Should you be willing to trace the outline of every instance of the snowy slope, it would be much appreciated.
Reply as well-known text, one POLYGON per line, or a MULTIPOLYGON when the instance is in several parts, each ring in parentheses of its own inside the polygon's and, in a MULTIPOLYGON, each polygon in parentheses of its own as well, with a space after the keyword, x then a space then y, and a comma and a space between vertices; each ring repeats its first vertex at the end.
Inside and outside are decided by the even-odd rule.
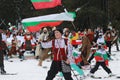
MULTIPOLYGON (((26 60, 21 62, 18 58, 14 58, 13 61, 14 62, 9 62, 5 60, 5 68, 8 73, 17 73, 17 75, 0 75, 0 80, 45 80, 45 78, 47 74, 47 72, 49 69, 51 62, 47 62, 47 60, 43 62, 43 66, 47 66, 47 68, 45 68, 38 66, 38 60, 32 59, 28 59, 26 60)), ((114 74, 118 74, 116 75, 120 76, 120 51, 118 52, 117 52, 115 47, 112 47, 112 54, 115 56, 112 56, 113 60, 114 61, 110 61, 109 64, 110 68, 114 74)), ((108 76, 108 74, 102 69, 100 70, 99 70, 94 74, 97 76, 108 76)), ((110 77, 112 78, 101 79, 96 79, 98 80, 120 80, 114 77, 110 77)), ((95 79, 93 79, 88 77, 84 80, 97 80, 95 79)), ((89 70, 84 70, 85 74, 88 74, 89 72, 89 70)), ((53 80, 58 80, 57 77, 53 80)), ((75 76, 74 79, 75 80, 77 80, 75 76)))

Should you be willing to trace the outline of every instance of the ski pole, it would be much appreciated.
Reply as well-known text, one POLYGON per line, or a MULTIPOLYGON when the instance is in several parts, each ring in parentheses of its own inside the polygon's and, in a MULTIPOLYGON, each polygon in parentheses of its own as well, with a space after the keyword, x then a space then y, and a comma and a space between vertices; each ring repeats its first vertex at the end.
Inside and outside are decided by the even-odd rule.
MULTIPOLYGON (((72 71, 74 75, 76 75, 73 70, 71 68, 71 72, 72 71)), ((77 76, 76 77, 76 79, 79 80, 77 76)))

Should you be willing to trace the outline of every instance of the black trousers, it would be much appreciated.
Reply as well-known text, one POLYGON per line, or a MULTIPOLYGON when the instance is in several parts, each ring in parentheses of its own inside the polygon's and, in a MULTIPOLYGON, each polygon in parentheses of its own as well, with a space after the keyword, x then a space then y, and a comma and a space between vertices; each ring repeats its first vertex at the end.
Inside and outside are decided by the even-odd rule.
POLYGON ((67 73, 62 72, 62 68, 61 65, 61 61, 53 61, 51 65, 50 70, 49 70, 47 75, 46 80, 53 80, 53 79, 60 70, 63 74, 63 75, 65 79, 66 80, 73 80, 71 76, 71 72, 67 73))
POLYGON ((88 61, 90 64, 91 62, 92 61, 94 57, 94 53, 93 52, 88 61))
POLYGON ((90 73, 94 73, 93 74, 98 70, 99 66, 103 66, 102 67, 108 74, 111 73, 112 73, 110 69, 106 66, 105 62, 96 62, 96 64, 94 68, 92 69, 91 69, 90 73))
POLYGON ((111 53, 111 41, 106 41, 106 44, 109 49, 108 51, 110 55, 111 53))
POLYGON ((3 57, 4 53, 3 50, 0 50, 0 67, 4 67, 4 55, 3 57))

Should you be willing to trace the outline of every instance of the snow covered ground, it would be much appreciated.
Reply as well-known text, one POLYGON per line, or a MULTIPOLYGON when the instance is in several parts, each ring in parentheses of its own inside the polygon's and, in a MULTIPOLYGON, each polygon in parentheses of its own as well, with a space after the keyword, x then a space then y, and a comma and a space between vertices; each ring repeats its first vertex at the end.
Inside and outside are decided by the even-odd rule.
MULTIPOLYGON (((26 60, 21 62, 18 58, 14 58, 13 61, 14 62, 9 62, 5 60, 5 68, 8 73, 17 73, 17 75, 0 75, 0 80, 45 80, 47 73, 47 72, 49 69, 51 62, 48 62, 46 59, 43 63, 43 66, 47 66, 47 68, 45 68, 38 66, 38 60, 36 60, 32 58, 30 58, 26 60)), ((113 73, 113 74, 117 74, 115 75, 120 76, 120 51, 118 52, 115 47, 112 47, 112 59, 114 60, 109 62, 109 66, 113 73)), ((95 75, 96 76, 108 76, 106 72, 101 68, 101 69, 96 72, 95 75)), ((98 80, 120 80, 120 79, 114 78, 116 77, 110 77, 112 78, 101 79, 96 79, 98 80)), ((84 80, 97 80, 95 79, 93 79, 88 77, 84 80)), ((89 72, 89 70, 84 70, 85 74, 88 74, 89 72)), ((57 77, 53 80, 58 80, 57 77)), ((74 79, 75 80, 77 80, 75 76, 74 79)), ((78 75, 77 77, 79 77, 78 75)))

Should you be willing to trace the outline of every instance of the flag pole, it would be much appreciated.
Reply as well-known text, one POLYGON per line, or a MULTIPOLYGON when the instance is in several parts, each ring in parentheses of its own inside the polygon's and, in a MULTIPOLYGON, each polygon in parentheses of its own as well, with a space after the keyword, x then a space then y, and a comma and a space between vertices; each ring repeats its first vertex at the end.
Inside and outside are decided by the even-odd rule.
MULTIPOLYGON (((73 25, 74 30, 76 30, 76 27, 74 23, 72 22, 74 21, 71 21, 72 27, 73 25)), ((68 11, 64 6, 63 4, 62 6, 64 9, 65 13, 68 13, 68 11)))
POLYGON ((72 26, 74 27, 75 31, 77 30, 75 24, 71 21, 72 26))

